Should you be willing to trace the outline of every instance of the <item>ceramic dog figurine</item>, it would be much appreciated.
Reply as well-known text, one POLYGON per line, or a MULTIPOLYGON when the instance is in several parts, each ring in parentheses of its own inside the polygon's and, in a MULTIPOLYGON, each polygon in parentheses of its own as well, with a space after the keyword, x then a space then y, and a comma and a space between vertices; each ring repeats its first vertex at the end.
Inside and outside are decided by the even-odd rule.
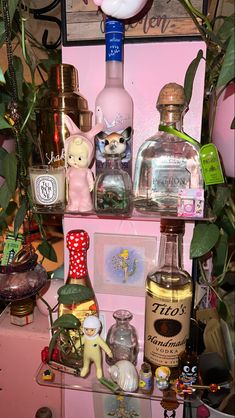
POLYGON ((65 142, 65 158, 68 202, 66 210, 70 212, 90 212, 93 208, 91 194, 94 184, 94 179, 90 167, 94 154, 94 136, 103 129, 103 125, 99 123, 88 132, 83 132, 77 127, 69 116, 65 115, 65 122, 71 136, 67 138, 65 142))

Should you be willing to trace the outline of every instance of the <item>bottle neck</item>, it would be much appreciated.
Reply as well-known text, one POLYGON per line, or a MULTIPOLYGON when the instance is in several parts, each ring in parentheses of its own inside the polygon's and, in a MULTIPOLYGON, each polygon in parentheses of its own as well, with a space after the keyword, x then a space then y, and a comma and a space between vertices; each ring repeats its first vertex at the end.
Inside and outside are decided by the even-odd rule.
POLYGON ((106 76, 105 87, 123 87, 123 63, 119 61, 107 61, 106 64, 106 76))
POLYGON ((159 268, 165 271, 174 272, 172 271, 177 271, 182 269, 182 250, 183 234, 167 233, 161 233, 159 253, 158 264, 159 268))
POLYGON ((68 279, 69 281, 88 277, 87 260, 87 255, 86 251, 70 251, 69 258, 69 264, 68 279))
POLYGON ((121 160, 120 156, 116 156, 109 155, 111 156, 105 155, 105 168, 110 169, 112 170, 117 169, 121 170, 121 160))
POLYGON ((183 123, 184 111, 184 107, 180 106, 168 105, 170 106, 164 105, 158 106, 158 108, 160 112, 160 125, 166 126, 170 126, 182 132, 183 130, 183 123))

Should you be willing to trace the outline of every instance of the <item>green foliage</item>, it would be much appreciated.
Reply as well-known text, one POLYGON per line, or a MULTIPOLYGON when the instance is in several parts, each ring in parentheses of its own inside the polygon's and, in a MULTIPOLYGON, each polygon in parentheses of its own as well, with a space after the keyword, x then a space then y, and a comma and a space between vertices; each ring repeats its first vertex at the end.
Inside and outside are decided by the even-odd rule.
POLYGON ((92 298, 93 296, 93 290, 85 286, 77 284, 72 284, 66 285, 65 283, 65 285, 59 288, 58 293, 59 297, 58 298, 58 302, 62 304, 69 305, 75 303, 80 303, 88 300, 92 298))
POLYGON ((201 257, 207 254, 214 247, 218 240, 219 239, 220 231, 217 225, 209 223, 199 223, 195 226, 194 230, 190 248, 190 258, 196 258, 201 257))
MULTIPOLYGON (((0 133, 15 139, 15 145, 16 152, 8 154, 4 149, 0 149, 0 175, 6 179, 0 187, 0 231, 3 232, 8 226, 8 209, 11 202, 14 202, 14 234, 17 235, 23 223, 24 219, 33 220, 37 222, 42 238, 42 243, 37 247, 43 256, 53 261, 57 260, 56 254, 51 244, 47 241, 46 232, 42 223, 42 217, 34 213, 33 210, 28 173, 28 168, 32 154, 36 141, 36 124, 35 111, 40 95, 41 88, 46 88, 47 73, 52 65, 61 61, 61 55, 60 51, 50 50, 45 49, 27 30, 24 13, 21 4, 22 0, 10 0, 8 3, 10 18, 12 40, 14 39, 13 57, 12 64, 15 74, 18 112, 20 116, 19 122, 12 123, 12 116, 9 112, 9 104, 13 101, 12 74, 8 68, 4 74, 0 67, 0 94, 1 98, 0 107, 0 133), (37 50, 44 51, 45 58, 40 60, 37 56, 37 50), (29 81, 24 78, 24 70, 26 66, 29 71, 29 81), (14 54, 15 49, 19 49, 20 46, 22 59, 14 54), (36 82, 36 76, 41 75, 41 83, 36 82), (13 201, 18 194, 17 200, 18 204, 13 201)), ((4 43, 6 34, 0 2, 0 54, 4 43)))
POLYGON ((61 316, 54 321, 52 327, 54 329, 60 328, 73 329, 79 329, 81 325, 81 323, 79 319, 75 316, 72 314, 65 314, 61 316))

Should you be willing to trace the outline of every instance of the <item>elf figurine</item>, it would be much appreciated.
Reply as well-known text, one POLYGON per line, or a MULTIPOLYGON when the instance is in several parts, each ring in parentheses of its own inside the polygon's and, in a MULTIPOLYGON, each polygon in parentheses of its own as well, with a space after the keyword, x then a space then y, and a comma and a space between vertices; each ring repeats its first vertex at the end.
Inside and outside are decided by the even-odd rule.
POLYGON ((83 323, 83 330, 84 334, 83 339, 84 346, 83 363, 83 368, 81 369, 80 376, 84 377, 88 374, 91 362, 94 362, 96 369, 96 375, 98 379, 101 379, 103 375, 102 364, 102 350, 104 350, 108 357, 112 358, 113 356, 111 350, 104 340, 100 337, 99 333, 101 328, 101 323, 98 317, 94 316, 88 316, 83 323))

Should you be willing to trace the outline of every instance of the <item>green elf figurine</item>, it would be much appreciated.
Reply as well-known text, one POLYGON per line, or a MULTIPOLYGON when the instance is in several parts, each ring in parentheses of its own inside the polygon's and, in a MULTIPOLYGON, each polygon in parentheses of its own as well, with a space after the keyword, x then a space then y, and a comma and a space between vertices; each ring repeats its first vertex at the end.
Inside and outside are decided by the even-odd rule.
POLYGON ((88 374, 91 362, 94 362, 96 369, 96 375, 98 379, 101 379, 103 375, 102 364, 102 354, 101 349, 103 349, 108 356, 112 358, 113 356, 111 350, 104 340, 100 337, 99 333, 101 328, 101 323, 98 317, 94 316, 89 316, 84 320, 83 325, 83 330, 84 334, 83 338, 84 347, 83 364, 83 368, 81 369, 80 376, 84 377, 88 374))

